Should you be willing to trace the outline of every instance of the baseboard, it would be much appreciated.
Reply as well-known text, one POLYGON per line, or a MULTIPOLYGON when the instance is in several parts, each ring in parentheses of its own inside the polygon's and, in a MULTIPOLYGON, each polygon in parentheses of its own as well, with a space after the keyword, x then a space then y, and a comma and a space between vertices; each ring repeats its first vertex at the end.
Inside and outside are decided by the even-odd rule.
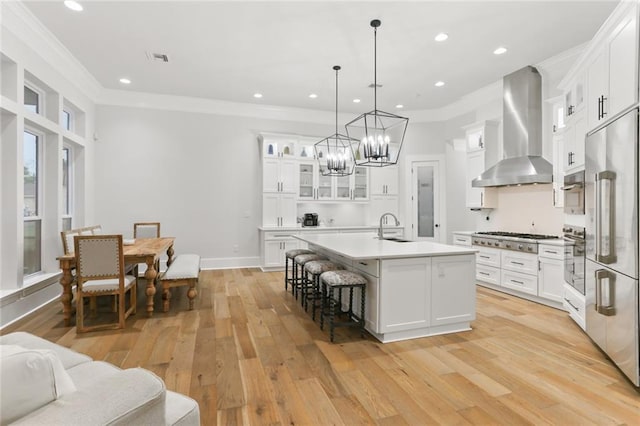
POLYGON ((53 280, 49 280, 46 284, 38 284, 38 286, 29 287, 13 294, 9 297, 3 298, 2 305, 0 312, 0 330, 9 325, 21 319, 51 302, 59 299, 61 292, 61 287, 57 279, 53 280))
POLYGON ((205 270, 241 268, 256 268, 260 266, 260 259, 259 255, 254 257, 247 257, 225 258, 201 258, 201 269, 205 270))

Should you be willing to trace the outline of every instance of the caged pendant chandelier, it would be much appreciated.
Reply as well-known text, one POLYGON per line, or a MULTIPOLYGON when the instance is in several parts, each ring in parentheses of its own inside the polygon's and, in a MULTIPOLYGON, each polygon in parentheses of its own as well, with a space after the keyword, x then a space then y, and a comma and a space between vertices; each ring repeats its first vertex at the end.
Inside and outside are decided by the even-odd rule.
POLYGON ((344 126, 349 137, 359 141, 357 148, 354 153, 355 161, 357 166, 383 167, 397 164, 409 119, 377 109, 377 29, 381 24, 380 20, 375 19, 369 23, 374 30, 374 109, 361 115, 344 126))
POLYGON ((342 68, 337 65, 333 67, 336 74, 336 100, 335 98, 336 105, 335 112, 336 116, 335 123, 335 134, 321 140, 314 145, 315 155, 318 160, 320 167, 320 171, 323 176, 347 176, 353 174, 355 165, 352 153, 352 144, 357 144, 358 141, 338 133, 338 71, 342 68))

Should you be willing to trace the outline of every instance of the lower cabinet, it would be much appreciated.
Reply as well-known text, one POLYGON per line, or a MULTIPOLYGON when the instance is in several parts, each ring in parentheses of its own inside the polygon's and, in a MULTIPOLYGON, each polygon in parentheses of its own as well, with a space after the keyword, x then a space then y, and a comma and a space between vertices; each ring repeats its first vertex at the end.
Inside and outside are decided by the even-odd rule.
POLYGON ((475 266, 471 255, 445 256, 432 258, 431 273, 431 326, 437 326, 475 320, 475 297, 476 293, 474 280, 475 266))
POLYGON ((285 255, 288 250, 295 249, 299 247, 299 241, 293 237, 291 233, 281 232, 263 232, 262 245, 262 268, 282 268, 285 263, 285 255))
POLYGON ((380 322, 379 333, 386 333, 411 329, 428 327, 430 325, 431 311, 430 283, 431 279, 431 257, 383 260, 381 267, 381 276, 384 284, 380 290, 380 322))
POLYGON ((551 246, 548 250, 541 244, 539 248, 538 289, 538 296, 558 302, 563 302, 564 270, 564 263, 563 258, 564 252, 562 247, 551 246))
POLYGON ((574 288, 568 284, 563 284, 563 306, 568 311, 570 316, 582 329, 586 331, 585 313, 586 307, 585 295, 581 294, 574 288))

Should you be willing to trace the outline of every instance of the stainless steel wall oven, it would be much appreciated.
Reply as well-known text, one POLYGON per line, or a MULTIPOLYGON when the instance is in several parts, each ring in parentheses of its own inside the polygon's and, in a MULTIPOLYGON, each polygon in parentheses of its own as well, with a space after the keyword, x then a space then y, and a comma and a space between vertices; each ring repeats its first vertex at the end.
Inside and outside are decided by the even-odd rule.
POLYGON ((585 200, 584 193, 585 171, 582 171, 564 176, 564 185, 562 188, 564 192, 564 212, 568 214, 583 215, 585 212, 585 200))

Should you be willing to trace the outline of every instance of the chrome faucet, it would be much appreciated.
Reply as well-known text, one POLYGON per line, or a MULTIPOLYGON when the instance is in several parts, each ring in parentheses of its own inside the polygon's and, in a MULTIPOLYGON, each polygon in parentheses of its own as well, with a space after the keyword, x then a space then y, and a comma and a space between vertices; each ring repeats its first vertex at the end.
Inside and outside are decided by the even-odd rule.
POLYGON ((383 224, 384 217, 388 215, 392 216, 395 220, 395 226, 399 226, 400 224, 399 220, 398 219, 393 213, 387 212, 388 213, 383 213, 380 218, 378 234, 378 239, 383 239, 384 235, 383 224))

